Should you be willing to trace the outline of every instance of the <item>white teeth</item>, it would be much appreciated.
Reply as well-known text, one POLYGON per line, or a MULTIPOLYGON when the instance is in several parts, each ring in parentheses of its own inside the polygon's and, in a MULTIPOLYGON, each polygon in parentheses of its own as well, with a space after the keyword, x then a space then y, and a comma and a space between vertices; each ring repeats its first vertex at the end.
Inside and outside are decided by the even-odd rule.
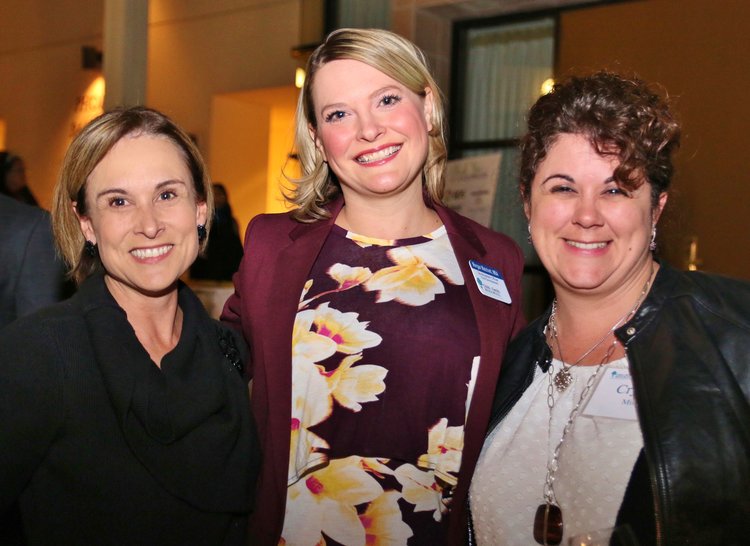
POLYGON ((401 149, 401 145, 394 145, 370 154, 364 154, 356 158, 357 162, 364 164, 381 160, 392 155, 401 149))
POLYGON ((580 249, 589 250, 593 250, 603 248, 608 244, 605 242, 586 243, 569 240, 566 242, 570 245, 580 249))
POLYGON ((145 249, 135 249, 130 252, 137 258, 142 259, 154 258, 162 255, 167 253, 174 245, 166 245, 161 247, 145 249))

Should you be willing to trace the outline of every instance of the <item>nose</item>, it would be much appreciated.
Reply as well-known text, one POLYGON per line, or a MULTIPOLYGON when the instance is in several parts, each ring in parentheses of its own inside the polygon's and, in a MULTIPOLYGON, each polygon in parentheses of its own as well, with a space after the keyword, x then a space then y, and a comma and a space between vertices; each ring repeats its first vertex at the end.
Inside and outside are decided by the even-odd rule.
POLYGON ((359 117, 359 135, 361 139, 370 142, 376 140, 385 131, 377 116, 370 113, 365 113, 359 117))
POLYGON ((577 200, 573 218, 572 219, 573 223, 585 228, 597 227, 603 225, 603 218, 599 208, 599 204, 595 196, 583 195, 577 200))
POLYGON ((136 232, 144 235, 150 239, 157 237, 164 227, 153 205, 147 205, 138 208, 135 228, 136 232))

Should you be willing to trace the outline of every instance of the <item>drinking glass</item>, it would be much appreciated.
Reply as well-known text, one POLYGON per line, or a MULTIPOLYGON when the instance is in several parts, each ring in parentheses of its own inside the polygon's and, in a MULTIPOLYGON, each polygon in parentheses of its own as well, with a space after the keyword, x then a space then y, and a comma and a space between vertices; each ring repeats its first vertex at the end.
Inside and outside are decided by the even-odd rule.
POLYGON ((568 541, 568 546, 638 546, 638 541, 629 525, 615 527, 586 532, 570 537, 568 541))

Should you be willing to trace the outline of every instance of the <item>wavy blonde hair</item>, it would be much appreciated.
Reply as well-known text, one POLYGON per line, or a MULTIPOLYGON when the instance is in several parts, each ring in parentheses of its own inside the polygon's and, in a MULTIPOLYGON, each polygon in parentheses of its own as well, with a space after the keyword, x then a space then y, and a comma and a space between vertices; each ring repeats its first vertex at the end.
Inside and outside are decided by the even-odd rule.
POLYGON ((286 195, 287 200, 298 207, 293 213, 296 219, 307 222, 328 218, 329 214, 325 207, 341 193, 341 188, 310 135, 309 128, 318 129, 312 92, 318 70, 328 62, 345 59, 363 62, 397 81, 419 96, 425 97, 427 87, 432 91, 433 105, 431 118, 432 128, 429 134, 429 146, 427 158, 422 170, 424 191, 430 202, 441 203, 444 187, 444 170, 447 157, 445 139, 445 114, 441 92, 430 72, 423 52, 411 42, 394 33, 379 29, 353 29, 343 28, 330 33, 325 40, 312 54, 307 63, 305 83, 300 93, 297 106, 295 128, 295 145, 302 172, 300 178, 286 177, 294 186, 286 195))
MULTIPOLYGON (((76 212, 83 217, 87 215, 86 188, 88 179, 92 172, 117 142, 128 135, 148 135, 166 138, 179 149, 191 174, 194 195, 198 202, 205 202, 207 206, 206 231, 210 231, 210 223, 213 216, 213 195, 208 172, 199 150, 188 135, 163 113, 147 108, 138 106, 129 108, 116 109, 98 116, 86 125, 74 139, 68 148, 53 195, 52 220, 54 237, 59 252, 69 266, 69 276, 79 284, 90 275, 102 267, 99 258, 90 256, 84 249, 85 241, 76 212)), ((205 237, 201 244, 201 252, 205 249, 209 237, 205 237)))

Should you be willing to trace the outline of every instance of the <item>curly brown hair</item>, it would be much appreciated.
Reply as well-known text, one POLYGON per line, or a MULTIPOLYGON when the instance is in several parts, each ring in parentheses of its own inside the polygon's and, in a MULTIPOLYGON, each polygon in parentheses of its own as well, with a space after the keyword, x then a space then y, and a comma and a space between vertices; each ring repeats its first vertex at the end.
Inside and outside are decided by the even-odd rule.
POLYGON ((620 160, 614 172, 614 178, 624 189, 633 190, 645 182, 651 183, 652 204, 656 206, 660 194, 668 190, 673 173, 672 154, 679 147, 680 127, 669 108, 668 100, 640 79, 625 77, 608 71, 600 71, 584 77, 573 76, 554 86, 551 92, 539 98, 527 115, 528 131, 521 139, 520 176, 520 192, 525 203, 530 199, 531 184, 537 169, 560 134, 577 134, 586 136, 599 155, 614 155, 620 160))

